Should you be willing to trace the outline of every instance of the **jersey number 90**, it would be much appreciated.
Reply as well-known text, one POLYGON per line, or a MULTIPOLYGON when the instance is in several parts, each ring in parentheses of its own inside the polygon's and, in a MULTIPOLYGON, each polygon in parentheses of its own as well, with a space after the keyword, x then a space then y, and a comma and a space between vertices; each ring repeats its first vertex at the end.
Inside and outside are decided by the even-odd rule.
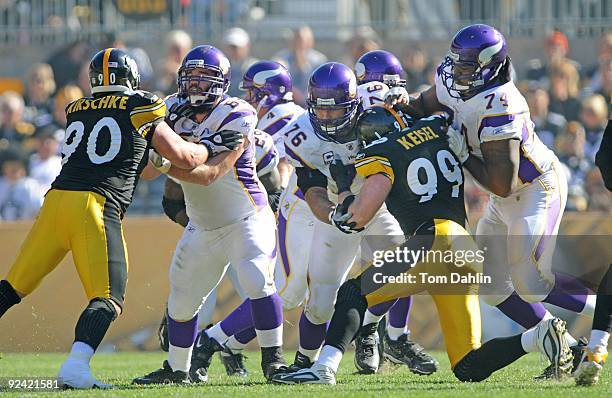
MULTIPOLYGON (((87 144, 86 151, 91 162, 95 164, 100 164, 110 162, 116 157, 120 150, 121 146, 121 133, 120 128, 116 120, 111 117, 103 117, 96 123, 87 138, 87 144), (110 135, 110 144, 107 150, 104 154, 98 154, 97 147, 97 139, 105 127, 110 135)), ((66 129, 64 142, 61 147, 62 161, 62 165, 66 163, 70 157, 75 151, 82 140, 84 135, 84 124, 80 121, 73 121, 66 129)))
MULTIPOLYGON (((435 165, 428 159, 423 157, 412 160, 407 170, 407 182, 409 187, 413 193, 421 197, 418 203, 423 203, 432 199, 437 192, 438 184, 438 176, 435 165), (425 177, 423 183, 418 176, 422 169, 425 177)), ((452 188, 451 196, 455 198, 459 196, 460 188, 463 182, 463 176, 459 164, 449 151, 445 150, 439 150, 436 155, 437 165, 443 176, 448 182, 454 184, 452 188)))

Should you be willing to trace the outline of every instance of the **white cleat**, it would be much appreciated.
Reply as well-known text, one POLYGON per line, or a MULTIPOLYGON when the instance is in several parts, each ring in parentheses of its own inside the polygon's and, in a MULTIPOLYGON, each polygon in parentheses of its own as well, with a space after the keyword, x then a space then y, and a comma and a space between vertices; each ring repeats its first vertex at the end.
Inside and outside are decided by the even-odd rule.
POLYGON ((112 385, 105 384, 94 378, 92 374, 88 362, 80 361, 69 358, 62 364, 57 378, 58 384, 61 388, 70 389, 111 389, 112 385))
POLYGON ((582 386, 590 386, 597 383, 604 364, 608 354, 605 349, 594 353, 587 349, 583 354, 580 364, 577 370, 575 371, 574 376, 577 385, 582 386))
POLYGON ((541 353, 545 355, 551 363, 552 367, 552 376, 557 379, 570 375, 572 366, 572 362, 573 356, 565 337, 566 329, 566 325, 564 321, 558 318, 552 318, 545 321, 540 322, 536 327, 538 347, 541 353))
POLYGON ((336 380, 335 373, 330 367, 315 363, 311 368, 307 368, 291 373, 280 373, 273 376, 272 382, 278 384, 313 384, 336 385, 336 380))

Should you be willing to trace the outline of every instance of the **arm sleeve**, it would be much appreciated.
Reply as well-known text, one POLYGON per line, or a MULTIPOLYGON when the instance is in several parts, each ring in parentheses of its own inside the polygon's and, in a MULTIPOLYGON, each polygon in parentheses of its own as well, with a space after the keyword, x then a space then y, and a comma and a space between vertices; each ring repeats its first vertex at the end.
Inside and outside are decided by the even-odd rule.
POLYGON ((392 185, 394 181, 394 172, 390 162, 386 156, 373 154, 373 153, 362 152, 358 156, 355 162, 356 173, 365 178, 377 174, 382 174, 390 178, 392 185))
POLYGON ((297 167, 296 170, 297 180, 297 184, 300 189, 303 192, 304 196, 309 188, 316 187, 321 187, 327 190, 327 177, 323 173, 318 170, 305 167, 297 167))

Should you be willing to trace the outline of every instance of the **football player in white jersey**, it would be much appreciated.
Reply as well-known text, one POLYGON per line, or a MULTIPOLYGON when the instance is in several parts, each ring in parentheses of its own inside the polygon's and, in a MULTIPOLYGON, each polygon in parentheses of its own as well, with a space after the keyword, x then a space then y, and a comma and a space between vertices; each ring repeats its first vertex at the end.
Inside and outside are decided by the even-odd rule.
MULTIPOLYGON (((592 314, 594 307, 588 290, 575 279, 552 271, 552 260, 557 234, 567 198, 567 182, 555 154, 544 145, 535 134, 526 101, 511 80, 511 66, 504 37, 497 29, 487 25, 477 24, 465 27, 454 35, 449 54, 438 68, 434 85, 409 104, 396 104, 395 108, 417 116, 427 115, 437 111, 445 111, 454 117, 454 124, 459 131, 451 132, 451 146, 478 183, 491 195, 486 212, 478 223, 477 234, 481 244, 491 248, 503 247, 503 256, 489 254, 485 263, 487 272, 493 276, 493 284, 483 286, 480 292, 485 302, 497 307, 508 316, 526 328, 532 328, 541 321, 553 317, 540 302, 546 302, 572 311, 592 314), (494 264, 501 259, 502 264, 494 264)), ((580 350, 575 341, 568 333, 567 338, 575 353, 580 350)))
MULTIPOLYGON (((355 64, 354 69, 358 84, 358 91, 364 110, 373 106, 382 105, 387 96, 407 96, 405 74, 399 60, 394 54, 384 50, 373 50, 362 55, 355 64)), ((397 300, 388 311, 387 322, 383 338, 383 356, 394 363, 406 364, 413 373, 427 375, 434 373, 437 369, 437 363, 434 358, 427 354, 419 344, 409 339, 410 333, 407 326, 412 301, 412 297, 404 297, 397 300)), ((367 310, 364 317, 363 326, 355 340, 355 362, 361 373, 374 373, 378 368, 380 360, 378 350, 379 336, 377 330, 378 323, 385 314, 389 303, 382 303, 367 310)))
POLYGON ((204 333, 197 334, 197 313, 202 302, 218 284, 230 263, 236 271, 240 285, 249 299, 244 306, 252 312, 257 336, 262 352, 262 370, 267 378, 285 365, 282 355, 282 306, 273 282, 273 270, 276 258, 275 218, 267 202, 266 193, 255 173, 255 146, 254 131, 257 120, 255 110, 243 100, 225 96, 229 85, 230 63, 222 52, 211 46, 197 46, 186 55, 179 71, 179 101, 171 107, 169 119, 175 120, 173 129, 185 138, 211 136, 211 154, 230 148, 225 140, 233 134, 244 136, 244 143, 217 162, 229 164, 230 171, 224 170, 216 175, 203 175, 196 169, 191 172, 180 172, 171 166, 167 173, 182 182, 189 222, 177 246, 170 268, 170 291, 168 302, 169 355, 162 368, 134 380, 138 384, 205 382, 211 358, 199 354, 210 345, 218 344, 204 333))

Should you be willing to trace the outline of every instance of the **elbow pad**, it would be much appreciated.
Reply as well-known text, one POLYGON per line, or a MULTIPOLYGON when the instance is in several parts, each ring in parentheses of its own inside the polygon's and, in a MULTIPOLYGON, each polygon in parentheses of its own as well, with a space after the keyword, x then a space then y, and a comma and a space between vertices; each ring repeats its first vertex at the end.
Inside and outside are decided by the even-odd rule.
POLYGON ((178 213, 186 208, 184 200, 176 199, 169 199, 164 196, 162 200, 162 206, 165 214, 174 222, 178 223, 176 219, 178 213))
POLYGON ((307 190, 313 187, 321 187, 327 190, 327 177, 320 171, 315 169, 311 169, 307 167, 297 167, 296 170, 297 180, 297 184, 305 196, 307 190))

